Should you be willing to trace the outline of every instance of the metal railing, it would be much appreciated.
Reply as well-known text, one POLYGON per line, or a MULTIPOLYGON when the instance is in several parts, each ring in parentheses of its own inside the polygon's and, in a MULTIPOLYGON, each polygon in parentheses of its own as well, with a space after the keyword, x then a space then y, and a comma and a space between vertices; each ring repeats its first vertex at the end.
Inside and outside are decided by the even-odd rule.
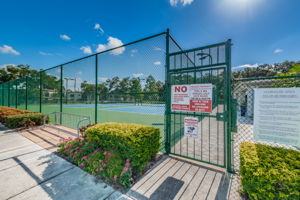
POLYGON ((63 123, 64 126, 72 129, 76 128, 78 136, 80 135, 80 132, 81 124, 86 121, 88 122, 83 125, 87 125, 91 124, 91 121, 90 116, 86 116, 82 115, 68 113, 58 112, 51 112, 53 113, 46 114, 44 118, 44 124, 46 124, 46 120, 49 119, 55 125, 60 125, 63 123))

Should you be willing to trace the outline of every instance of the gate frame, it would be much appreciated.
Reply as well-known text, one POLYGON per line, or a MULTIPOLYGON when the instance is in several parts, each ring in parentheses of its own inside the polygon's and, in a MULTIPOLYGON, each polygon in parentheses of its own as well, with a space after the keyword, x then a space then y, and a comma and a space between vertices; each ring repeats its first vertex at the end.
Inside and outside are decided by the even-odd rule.
MULTIPOLYGON (((232 121, 231 123, 232 117, 232 102, 231 79, 231 51, 232 41, 233 40, 229 39, 225 42, 219 43, 214 44, 191 49, 178 51, 170 54, 169 49, 170 45, 170 41, 169 41, 171 37, 169 29, 167 29, 166 34, 166 70, 165 77, 166 95, 165 122, 166 126, 165 127, 165 150, 167 154, 175 154, 171 152, 171 147, 170 143, 171 135, 171 127, 170 129, 171 123, 171 97, 170 66, 170 55, 182 52, 190 51, 194 51, 220 45, 225 45, 225 60, 224 65, 226 65, 224 68, 225 87, 226 89, 225 93, 224 106, 227 109, 224 109, 224 130, 225 134, 224 141, 224 165, 220 166, 220 165, 208 162, 203 161, 182 155, 178 155, 178 156, 190 159, 224 168, 229 172, 233 173, 232 162, 232 121)), ((211 65, 204 66, 203 69, 213 69, 216 65, 210 64, 211 65)), ((195 68, 201 69, 201 66, 195 68)))

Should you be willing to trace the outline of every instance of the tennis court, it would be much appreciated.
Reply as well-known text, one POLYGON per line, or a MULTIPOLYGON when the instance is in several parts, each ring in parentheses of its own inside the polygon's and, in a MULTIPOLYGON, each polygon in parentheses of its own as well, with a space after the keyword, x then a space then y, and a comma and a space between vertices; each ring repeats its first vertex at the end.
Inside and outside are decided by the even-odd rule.
MULTIPOLYGON (((98 104, 98 110, 114 111, 119 112, 124 112, 142 114, 162 115, 164 115, 165 109, 165 105, 161 104, 153 104, 139 105, 132 103, 123 103, 121 104, 117 103, 115 104, 98 104)), ((72 105, 63 105, 63 108, 75 109, 79 109, 81 113, 85 111, 82 110, 92 108, 92 109, 96 108, 94 104, 74 104, 72 105)), ((59 105, 50 105, 47 107, 59 107, 59 105)))

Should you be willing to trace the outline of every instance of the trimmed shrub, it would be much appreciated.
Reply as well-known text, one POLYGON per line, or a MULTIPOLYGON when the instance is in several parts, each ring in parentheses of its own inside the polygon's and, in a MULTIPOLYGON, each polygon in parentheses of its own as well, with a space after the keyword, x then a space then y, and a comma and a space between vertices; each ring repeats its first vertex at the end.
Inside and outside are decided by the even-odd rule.
POLYGON ((32 113, 34 112, 20 109, 12 108, 8 107, 0 106, 0 122, 4 123, 2 122, 4 122, 6 117, 14 115, 24 114, 28 113, 32 113))
POLYGON ((240 145, 240 171, 242 183, 244 191, 243 192, 247 195, 249 199, 300 199, 300 152, 293 150, 259 144, 256 144, 245 142, 240 145))
MULTIPOLYGON (((44 119, 45 115, 41 113, 29 113, 27 114, 20 114, 7 116, 4 121, 5 126, 9 128, 26 128, 34 126, 43 125, 44 123, 44 119)), ((48 119, 45 121, 48 122, 48 119)))
POLYGON ((156 155, 159 150, 160 144, 159 142, 160 138, 160 132, 158 128, 151 127, 137 124, 132 124, 116 123, 110 122, 108 123, 97 124, 87 129, 85 133, 86 137, 91 141, 95 141, 99 143, 99 146, 105 149, 114 149, 118 150, 123 157, 130 159, 133 169, 141 172, 145 167, 150 159, 156 155))

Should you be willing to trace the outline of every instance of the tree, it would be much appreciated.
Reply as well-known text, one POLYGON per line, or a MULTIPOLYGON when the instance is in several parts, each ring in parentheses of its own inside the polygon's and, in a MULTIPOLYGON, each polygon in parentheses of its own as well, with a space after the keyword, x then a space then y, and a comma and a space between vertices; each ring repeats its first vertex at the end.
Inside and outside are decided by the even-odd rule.
POLYGON ((285 62, 279 63, 275 63, 274 65, 266 64, 259 65, 258 67, 254 68, 244 68, 243 70, 235 72, 232 73, 233 78, 242 78, 261 77, 266 77, 275 76, 278 74, 282 73, 286 73, 296 64, 300 64, 300 62, 286 61, 285 62))
POLYGON ((13 65, 8 65, 1 69, 0 70, 0 83, 7 82, 13 80, 29 75, 36 73, 38 72, 35 70, 30 69, 30 66, 28 65, 21 65, 23 64, 15 66, 13 65))
POLYGON ((111 79, 107 79, 106 81, 106 85, 108 89, 108 92, 114 92, 118 91, 119 87, 120 79, 117 75, 116 77, 114 77, 111 79))
POLYGON ((145 91, 146 92, 156 92, 158 91, 156 86, 156 82, 155 78, 151 75, 149 75, 146 80, 145 91))
MULTIPOLYGON (((298 78, 289 78, 279 79, 278 82, 274 83, 273 82, 273 87, 278 87, 282 88, 291 87, 300 87, 300 77, 296 77, 298 78)), ((276 75, 276 77, 289 76, 295 76, 300 75, 300 64, 295 64, 286 72, 281 73, 276 75)))

